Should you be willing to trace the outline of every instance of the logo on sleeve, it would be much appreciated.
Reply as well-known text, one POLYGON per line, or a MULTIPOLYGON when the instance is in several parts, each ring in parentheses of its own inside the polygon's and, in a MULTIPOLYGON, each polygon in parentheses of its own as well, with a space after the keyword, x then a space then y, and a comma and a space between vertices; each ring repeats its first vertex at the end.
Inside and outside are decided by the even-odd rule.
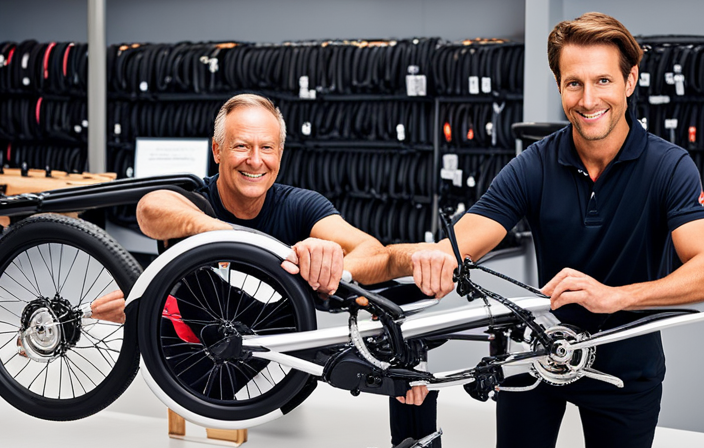
POLYGON ((700 195, 698 200, 701 205, 704 206, 704 191, 702 191, 701 195, 700 195))

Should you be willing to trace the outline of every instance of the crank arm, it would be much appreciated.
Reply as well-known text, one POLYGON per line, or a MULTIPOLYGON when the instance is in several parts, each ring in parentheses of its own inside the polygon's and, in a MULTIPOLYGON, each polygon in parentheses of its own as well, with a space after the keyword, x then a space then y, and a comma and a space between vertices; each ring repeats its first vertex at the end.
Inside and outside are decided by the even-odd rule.
POLYGON ((667 328, 699 322, 704 321, 704 313, 696 312, 679 311, 663 313, 664 317, 658 318, 656 314, 625 325, 601 332, 594 335, 579 342, 567 343, 568 349, 575 350, 592 347, 623 340, 659 331, 667 328), (673 317, 672 313, 677 313, 673 317), (688 314, 681 314, 684 312, 688 314))

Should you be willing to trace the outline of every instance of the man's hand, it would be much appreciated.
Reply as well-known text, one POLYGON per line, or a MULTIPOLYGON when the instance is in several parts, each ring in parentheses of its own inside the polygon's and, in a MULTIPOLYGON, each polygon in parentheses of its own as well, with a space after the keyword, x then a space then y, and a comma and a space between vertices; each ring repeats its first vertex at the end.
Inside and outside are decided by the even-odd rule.
POLYGON ((91 303, 92 318, 109 321, 122 324, 125 322, 125 315, 124 311, 125 307, 124 293, 120 290, 116 290, 97 299, 91 303))
POLYGON ((564 268, 542 288, 542 292, 551 297, 551 309, 557 309, 564 305, 571 303, 579 304, 591 312, 596 313, 613 313, 628 308, 631 304, 631 297, 620 288, 607 286, 587 275, 574 269, 564 268))
POLYGON ((452 256, 440 250, 421 250, 413 254, 411 258, 413 269, 413 277, 416 284, 421 290, 425 294, 432 297, 441 298, 454 290, 453 276, 453 272, 457 265, 456 259, 452 256))
POLYGON ((281 266, 288 272, 292 274, 300 274, 303 279, 307 281, 314 290, 320 293, 331 295, 337 290, 343 271, 343 251, 340 245, 334 242, 313 238, 307 238, 292 247, 293 251, 281 266))
POLYGON ((406 396, 396 397, 398 401, 405 404, 412 405, 420 406, 428 394, 429 391, 425 385, 420 386, 414 386, 409 390, 407 392, 406 396))

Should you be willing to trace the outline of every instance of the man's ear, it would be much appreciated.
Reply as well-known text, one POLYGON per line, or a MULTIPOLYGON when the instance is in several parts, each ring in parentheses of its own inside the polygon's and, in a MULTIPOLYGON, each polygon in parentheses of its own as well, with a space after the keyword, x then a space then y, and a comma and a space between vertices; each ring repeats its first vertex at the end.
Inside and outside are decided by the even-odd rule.
POLYGON ((638 65, 634 65, 631 69, 626 79, 626 96, 629 97, 633 94, 639 77, 639 69, 638 65))
POLYGON ((218 144, 214 139, 212 142, 212 150, 213 156, 215 163, 219 164, 220 162, 220 148, 218 144))

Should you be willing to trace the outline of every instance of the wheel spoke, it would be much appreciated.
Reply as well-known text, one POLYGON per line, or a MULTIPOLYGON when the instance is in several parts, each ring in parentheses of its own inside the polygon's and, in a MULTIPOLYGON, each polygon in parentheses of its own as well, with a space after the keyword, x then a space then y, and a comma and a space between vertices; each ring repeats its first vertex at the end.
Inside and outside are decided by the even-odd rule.
POLYGON ((73 267, 77 259, 79 254, 79 250, 76 250, 76 252, 69 268, 65 278, 59 289, 59 294, 61 294, 66 283, 73 269, 73 267))
MULTIPOLYGON (((12 265, 18 270, 27 281, 29 285, 33 287, 35 290, 36 297, 41 295, 38 283, 33 283, 31 279, 27 275, 22 265, 21 260, 17 259, 12 261, 12 265)), ((14 280, 14 278, 10 277, 8 273, 8 276, 14 280)), ((34 281, 36 282, 36 277, 34 281)))
MULTIPOLYGON (((50 267, 47 263, 45 258, 44 255, 38 245, 37 250, 45 266, 50 277, 51 281, 55 288, 55 292, 58 291, 58 286, 53 274, 53 267, 50 267)), ((46 245, 49 246, 49 254, 50 252, 50 245, 46 245)), ((31 258, 30 260, 30 266, 31 264, 31 258)), ((35 276, 36 278, 36 273, 35 276)))

